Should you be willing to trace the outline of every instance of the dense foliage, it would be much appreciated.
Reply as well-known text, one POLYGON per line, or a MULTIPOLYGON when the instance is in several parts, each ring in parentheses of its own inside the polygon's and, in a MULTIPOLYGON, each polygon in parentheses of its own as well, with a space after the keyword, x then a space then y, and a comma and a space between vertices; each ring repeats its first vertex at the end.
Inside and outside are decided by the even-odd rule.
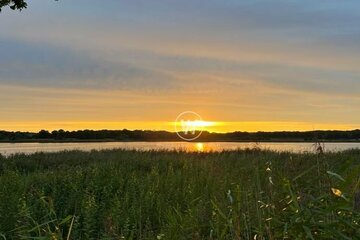
POLYGON ((119 150, 82 152, 77 151, 54 153, 39 153, 31 155, 20 154, 7 157, 0 157, 0 238, 7 239, 219 239, 360 239, 360 213, 354 209, 353 198, 360 186, 360 151, 354 150, 341 153, 311 154, 296 154, 249 150, 207 153, 161 152, 151 151, 147 152, 119 150))
POLYGON ((23 0, 0 0, 0 12, 3 7, 8 6, 13 10, 21 10, 27 7, 27 3, 23 0))
MULTIPOLYGON (((136 130, 132 131, 124 129, 125 130, 88 130, 70 131, 58 130, 50 132, 42 129, 39 133, 21 132, 16 132, 0 131, 0 140, 6 141, 27 140, 55 140, 59 141, 82 140, 106 140, 129 141, 177 141, 181 139, 175 134, 177 133, 162 131, 158 131, 136 130)), ((203 132, 198 140, 201 141, 317 141, 321 140, 326 141, 332 141, 336 140, 341 141, 360 141, 360 130, 355 130, 351 131, 318 131, 298 132, 294 131, 274 132, 257 132, 251 133, 247 132, 215 133, 203 132)))

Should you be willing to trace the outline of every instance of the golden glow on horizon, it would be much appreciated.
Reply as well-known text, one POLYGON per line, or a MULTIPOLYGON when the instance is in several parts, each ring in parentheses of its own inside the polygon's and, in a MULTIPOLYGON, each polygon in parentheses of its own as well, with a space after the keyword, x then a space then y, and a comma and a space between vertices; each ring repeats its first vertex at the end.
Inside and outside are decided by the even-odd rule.
MULTIPOLYGON (((119 130, 126 129, 133 130, 137 129, 142 130, 162 130, 174 132, 174 125, 180 123, 160 121, 137 121, 101 122, 33 122, 0 122, 0 130, 15 131, 31 131, 36 132, 42 129, 45 129, 50 131, 55 130, 62 129, 71 131, 72 130, 92 129, 97 130, 107 129, 112 130, 119 130)), ((250 132, 263 131, 301 131, 324 130, 331 130, 335 129, 340 130, 347 130, 360 129, 360 124, 356 125, 346 124, 313 123, 301 122, 259 121, 227 122, 201 121, 195 124, 199 127, 202 126, 204 131, 225 133, 223 132, 246 131, 250 132)))
MULTIPOLYGON (((0 99, 3 104, 3 112, 8 114, 3 114, 0 120, 0 130, 21 131, 30 131, 34 132, 44 129, 51 131, 60 129, 69 130, 94 129, 95 130, 108 129, 112 130, 125 128, 131 130, 137 129, 150 130, 164 130, 174 132, 176 115, 184 108, 182 104, 188 106, 197 103, 196 111, 207 120, 196 124, 202 126, 204 131, 215 132, 222 132, 245 131, 249 132, 264 131, 300 131, 323 130, 348 130, 360 128, 360 124, 357 120, 356 111, 351 116, 355 119, 347 118, 341 113, 333 115, 342 117, 331 118, 326 114, 327 108, 336 109, 348 109, 339 107, 340 105, 330 105, 322 111, 325 119, 317 121, 312 118, 308 120, 300 114, 291 117, 281 114, 271 115, 272 108, 253 110, 257 107, 248 110, 246 100, 241 102, 241 108, 236 104, 236 108, 240 111, 229 114, 222 107, 227 101, 221 102, 213 96, 207 96, 206 99, 186 98, 189 96, 177 95, 172 93, 168 96, 164 95, 157 96, 156 101, 147 95, 138 93, 134 95, 125 91, 99 91, 91 90, 87 91, 74 89, 51 89, 41 88, 0 86, 2 92, 0 99), (175 98, 186 99, 181 104, 175 98), (165 107, 154 108, 150 107, 158 104, 165 107), (257 116, 256 111, 265 112, 257 116), (241 121, 233 121, 229 119, 241 119, 241 121), (282 121, 276 119, 287 119, 282 121), (32 107, 33 103, 37 107, 32 107)), ((295 111, 278 105, 284 112, 295 111)), ((298 113, 305 113, 302 109, 298 109, 298 113)), ((322 107, 321 102, 315 108, 322 107)))

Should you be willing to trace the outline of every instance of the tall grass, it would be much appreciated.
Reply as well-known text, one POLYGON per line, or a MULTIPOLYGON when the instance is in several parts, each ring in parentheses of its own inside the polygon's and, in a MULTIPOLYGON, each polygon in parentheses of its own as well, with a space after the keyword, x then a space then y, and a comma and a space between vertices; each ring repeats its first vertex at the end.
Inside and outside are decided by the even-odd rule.
POLYGON ((208 153, 192 153, 169 151, 139 151, 117 150, 84 152, 76 151, 53 153, 39 153, 28 155, 19 154, 6 157, 0 156, 0 239, 360 239, 360 214, 354 207, 354 198, 360 187, 360 151, 355 150, 338 153, 312 154, 299 154, 262 151, 257 149, 208 153))

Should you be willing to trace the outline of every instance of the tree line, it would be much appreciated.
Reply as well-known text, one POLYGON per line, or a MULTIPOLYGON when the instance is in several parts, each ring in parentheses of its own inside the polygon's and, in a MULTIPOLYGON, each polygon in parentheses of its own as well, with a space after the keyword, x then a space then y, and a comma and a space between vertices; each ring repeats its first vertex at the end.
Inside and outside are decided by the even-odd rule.
MULTIPOLYGON (((80 141, 97 140, 108 141, 106 140, 119 141, 177 141, 181 140, 176 133, 164 131, 134 130, 129 130, 125 129, 121 130, 89 130, 67 131, 61 129, 50 132, 46 130, 42 130, 36 133, 32 132, 24 132, 0 131, 0 141, 25 141, 48 140, 67 141, 76 140, 80 141)), ((359 130, 345 131, 309 131, 305 132, 293 131, 271 132, 242 132, 220 133, 215 133, 203 132, 197 141, 342 141, 360 141, 360 130, 359 130)))

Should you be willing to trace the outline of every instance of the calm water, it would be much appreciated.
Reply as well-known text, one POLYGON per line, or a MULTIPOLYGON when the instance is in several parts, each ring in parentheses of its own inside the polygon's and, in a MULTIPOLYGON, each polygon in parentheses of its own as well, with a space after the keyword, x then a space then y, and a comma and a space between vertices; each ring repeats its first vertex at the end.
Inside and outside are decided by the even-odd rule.
MULTIPOLYGON (((232 150, 257 147, 265 149, 280 151, 303 152, 309 152, 314 151, 314 147, 312 143, 249 143, 227 142, 212 142, 202 143, 180 142, 99 142, 93 143, 0 143, 0 154, 5 155, 10 155, 16 153, 24 153, 28 154, 36 152, 54 152, 66 150, 80 150, 89 151, 94 149, 98 150, 107 149, 114 149, 118 148, 125 149, 148 150, 182 150, 199 152, 197 151, 213 151, 232 150)), ((356 148, 360 149, 360 143, 325 143, 325 151, 339 151, 356 148)))

